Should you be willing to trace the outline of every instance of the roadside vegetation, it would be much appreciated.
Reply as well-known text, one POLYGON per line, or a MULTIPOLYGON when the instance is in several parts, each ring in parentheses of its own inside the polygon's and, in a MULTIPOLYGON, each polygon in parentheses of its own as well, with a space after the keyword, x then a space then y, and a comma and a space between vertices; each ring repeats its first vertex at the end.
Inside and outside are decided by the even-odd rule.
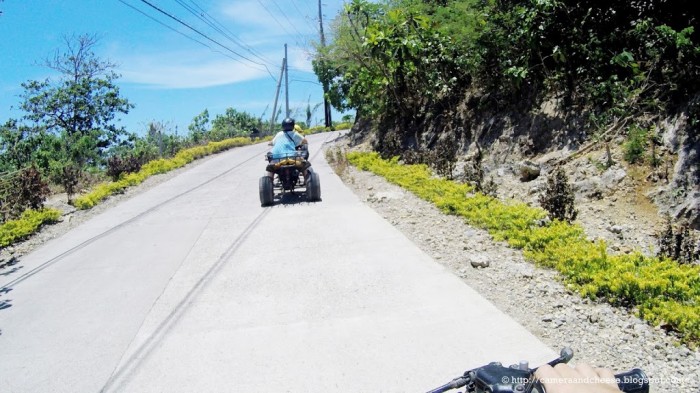
MULTIPOLYGON (((583 296, 606 301, 635 311, 641 318, 676 334, 685 343, 692 345, 700 344, 700 266, 680 263, 665 257, 644 256, 639 252, 616 255, 608 254, 605 241, 591 242, 580 226, 556 217, 557 212, 568 211, 560 208, 547 210, 516 202, 507 203, 475 191, 473 186, 434 176, 432 171, 425 164, 407 165, 400 164, 397 158, 385 160, 376 153, 349 152, 346 159, 361 170, 370 171, 412 192, 421 198, 434 204, 445 213, 462 217, 471 225, 487 230, 498 241, 505 241, 512 247, 522 250, 525 256, 538 265, 558 270, 569 287, 583 296)), ((553 198, 542 198, 552 204, 553 198)), ((554 189, 544 193, 558 193, 554 189)))

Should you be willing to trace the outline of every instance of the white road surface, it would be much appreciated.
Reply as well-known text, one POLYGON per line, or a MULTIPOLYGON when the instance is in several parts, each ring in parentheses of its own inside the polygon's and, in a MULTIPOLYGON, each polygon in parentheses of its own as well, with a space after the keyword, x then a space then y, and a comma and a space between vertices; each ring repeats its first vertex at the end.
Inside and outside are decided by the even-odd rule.
MULTIPOLYGON (((15 272, 0 276, 0 300, 11 306, 0 310, 0 393, 47 392, 424 392, 460 375, 465 370, 497 360, 509 364, 527 358, 533 365, 555 358, 554 352, 435 261, 359 200, 330 169, 320 151, 338 133, 314 135, 309 138, 313 166, 320 175, 323 201, 312 203, 289 199, 268 208, 260 207, 257 181, 264 171, 266 144, 238 148, 221 154, 109 210, 21 259, 15 272)), ((508 282, 493 288, 507 292, 508 282)))

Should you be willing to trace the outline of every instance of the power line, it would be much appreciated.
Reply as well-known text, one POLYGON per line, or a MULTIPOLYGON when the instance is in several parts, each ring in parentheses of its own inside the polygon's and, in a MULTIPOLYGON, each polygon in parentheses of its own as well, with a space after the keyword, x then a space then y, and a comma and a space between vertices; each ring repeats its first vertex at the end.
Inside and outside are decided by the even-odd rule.
POLYGON ((185 37, 191 40, 209 48, 209 49, 213 50, 213 48, 205 43, 189 36, 179 31, 151 16, 130 4, 129 4, 122 0, 117 0, 120 2, 130 8, 152 20, 168 29, 185 37))
POLYGON ((267 7, 261 0, 258 0, 258 2, 272 18, 288 35, 293 36, 279 21, 275 16, 267 7))
POLYGON ((185 4, 183 0, 177 0, 175 1, 210 27, 247 52, 259 60, 268 65, 276 66, 276 64, 268 59, 257 53, 253 49, 238 38, 229 30, 209 14, 193 0, 189 0, 196 9, 189 5, 185 4))
MULTIPOLYGON (((309 14, 307 14, 305 15, 300 9, 298 5, 296 0, 292 0, 292 4, 299 14, 303 19, 308 21, 309 18, 310 20, 309 14)), ((314 30, 317 30, 313 24, 311 24, 311 25, 314 30)))
POLYGON ((232 41, 236 42, 240 46, 245 47, 249 53, 251 53, 255 55, 259 58, 271 65, 277 66, 277 64, 267 58, 259 52, 243 41, 238 38, 227 28, 213 17, 193 0, 189 1, 203 14, 210 20, 230 35, 230 37, 227 35, 232 41))
MULTIPOLYGON (((231 53, 244 59, 253 64, 256 64, 263 67, 269 72, 265 64, 261 64, 246 57, 226 46, 206 35, 180 19, 153 4, 147 0, 140 0, 149 6, 154 9, 179 23, 184 26, 213 43, 231 53)), ((241 61, 237 59, 233 59, 239 62, 241 61)))
POLYGON ((282 10, 278 3, 274 0, 272 0, 273 3, 284 17, 287 21, 289 25, 291 25, 293 29, 297 32, 298 38, 301 38, 302 42, 296 42, 301 46, 303 46, 304 41, 306 41, 303 34, 299 31, 295 24, 290 20, 288 15, 282 10))

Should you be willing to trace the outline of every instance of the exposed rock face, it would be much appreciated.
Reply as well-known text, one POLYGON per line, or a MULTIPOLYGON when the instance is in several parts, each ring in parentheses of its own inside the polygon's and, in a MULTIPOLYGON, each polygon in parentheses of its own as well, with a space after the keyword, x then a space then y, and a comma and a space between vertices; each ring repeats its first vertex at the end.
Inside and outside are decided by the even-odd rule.
MULTIPOLYGON (((645 161, 660 160, 659 167, 652 167, 648 162, 638 167, 647 185, 636 183, 637 179, 632 179, 622 155, 626 138, 624 128, 615 129, 600 140, 609 140, 608 147, 603 143, 596 144, 587 132, 586 123, 575 114, 562 114, 555 100, 544 101, 538 108, 524 104, 517 107, 490 103, 495 97, 474 95, 453 107, 441 108, 442 112, 437 114, 426 111, 405 130, 399 125, 388 123, 385 118, 371 123, 361 118, 353 129, 353 134, 360 138, 373 128, 373 148, 381 150, 386 157, 399 154, 407 149, 424 152, 434 148, 446 133, 452 135, 461 149, 458 155, 462 164, 475 154, 475 146, 480 146, 479 156, 483 158, 484 174, 486 178, 505 167, 511 168, 522 181, 535 183, 555 166, 571 156, 584 156, 580 152, 590 145, 594 147, 584 153, 595 162, 568 163, 567 173, 571 178, 578 197, 603 200, 611 197, 623 188, 627 191, 643 191, 656 205, 659 214, 666 215, 679 222, 688 222, 695 230, 700 230, 700 133, 684 113, 662 120, 654 129, 657 136, 653 152, 645 152, 645 161)), ((463 165, 457 164, 458 172, 463 165)))
POLYGON ((694 230, 700 230, 700 136, 697 131, 689 126, 686 118, 682 116, 672 122, 668 121, 664 123, 664 130, 662 139, 663 147, 676 154, 678 157, 673 168, 673 174, 667 186, 661 187, 650 195, 659 207, 660 213, 671 216, 674 220, 687 222, 694 230))

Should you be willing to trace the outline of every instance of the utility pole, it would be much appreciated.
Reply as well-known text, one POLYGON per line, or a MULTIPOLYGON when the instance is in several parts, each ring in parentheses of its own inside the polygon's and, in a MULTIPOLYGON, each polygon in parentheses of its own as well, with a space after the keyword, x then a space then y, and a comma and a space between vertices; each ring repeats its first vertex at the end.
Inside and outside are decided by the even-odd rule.
MULTIPOLYGON (((331 107, 327 97, 329 90, 329 85, 325 74, 322 78, 322 83, 324 95, 324 103, 325 123, 325 127, 332 127, 331 111, 331 107)), ((318 1, 319 20, 320 40, 322 52, 326 45, 324 32, 323 28, 322 5, 321 0, 318 1)), ((323 59, 323 52, 320 61, 320 66, 321 70, 325 71, 325 62, 323 59)))
POLYGON ((283 76, 286 68, 286 57, 285 57, 282 64, 280 76, 278 80, 274 102, 272 114, 270 124, 270 133, 272 134, 274 131, 276 117, 278 98, 283 76))
POLYGON ((288 70, 288 62, 287 45, 285 42, 284 48, 285 48, 284 64, 285 86, 285 91, 286 97, 285 116, 286 118, 290 117, 289 102, 289 93, 288 70))

